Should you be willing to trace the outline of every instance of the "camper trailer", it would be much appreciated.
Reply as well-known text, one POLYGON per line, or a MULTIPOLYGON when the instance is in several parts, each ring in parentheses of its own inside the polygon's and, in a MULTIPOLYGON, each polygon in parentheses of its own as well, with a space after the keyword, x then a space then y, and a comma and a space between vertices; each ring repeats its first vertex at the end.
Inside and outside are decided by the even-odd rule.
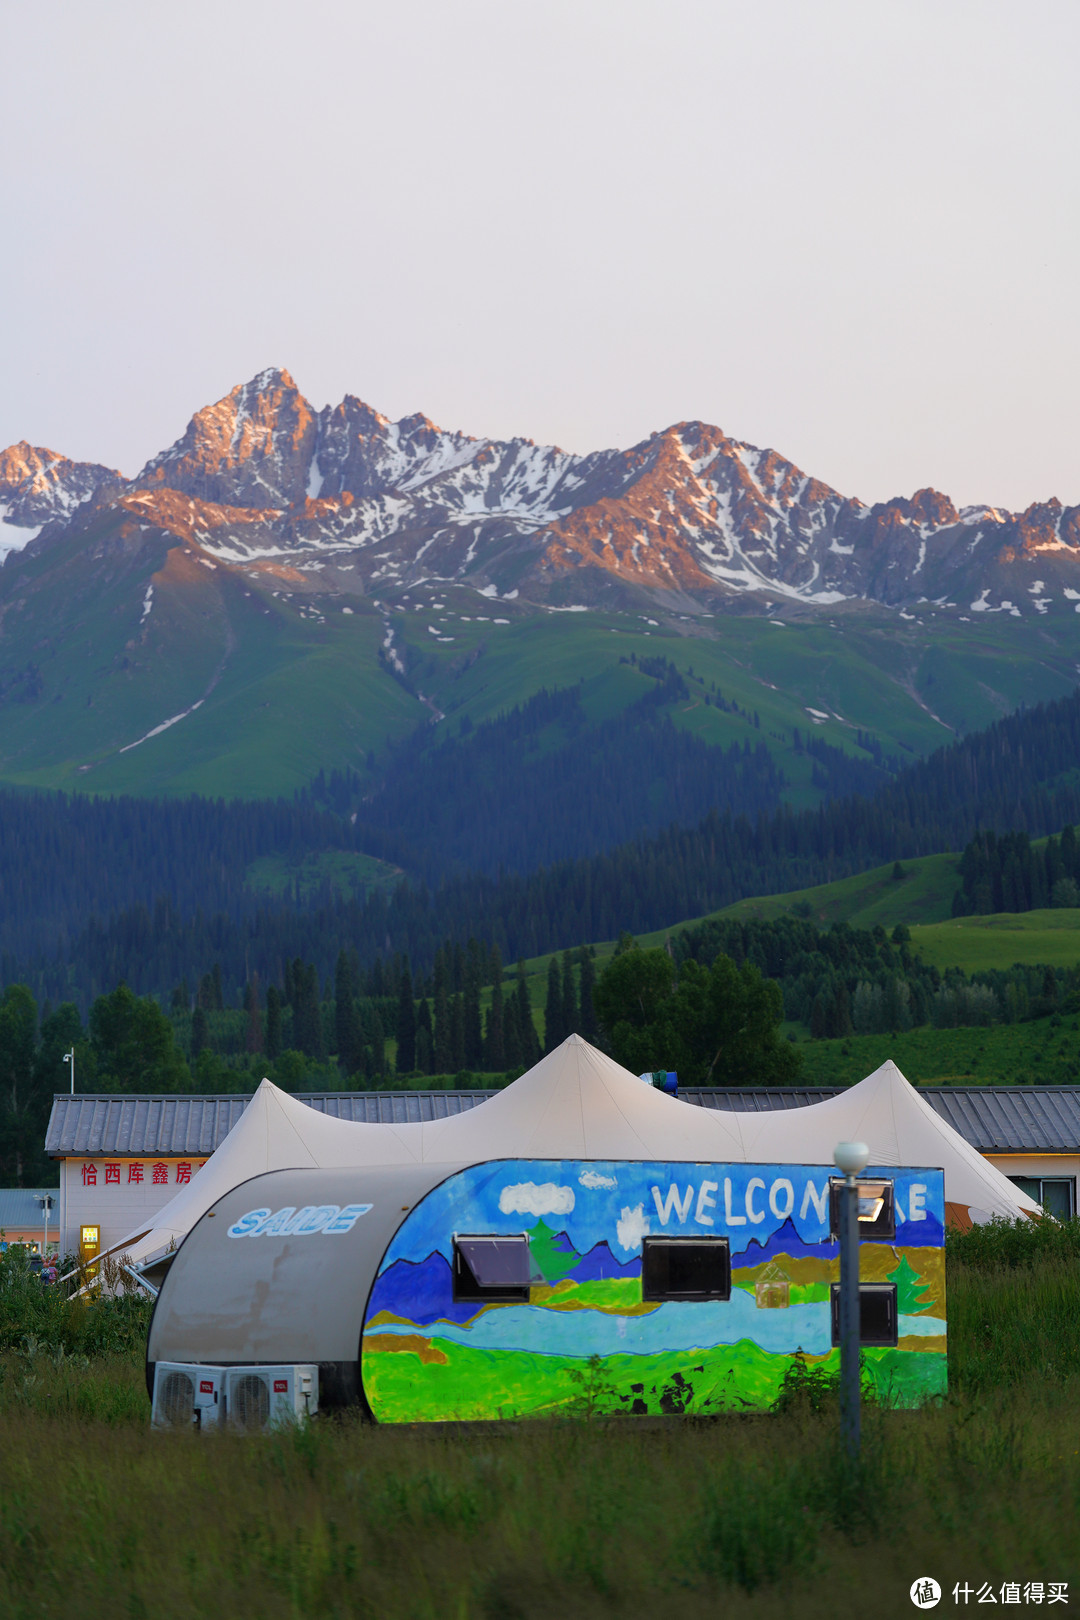
MULTIPOLYGON (((830 1366, 838 1359, 838 1263, 833 1168, 810 1164, 503 1157, 468 1164, 426 1163, 270 1170, 219 1195, 185 1237, 161 1285, 148 1340, 148 1388, 154 1393, 157 1370, 212 1369, 229 1420, 229 1387, 248 1392, 246 1412, 270 1419, 271 1382, 297 1389, 308 1379, 307 1407, 288 1394, 288 1413, 357 1402, 378 1422, 412 1422, 554 1414, 588 1402, 633 1415, 769 1407, 795 1357, 830 1366), (265 1407, 253 1386, 260 1380, 268 1387, 265 1407)), ((875 1166, 860 1182, 861 1316, 867 1371, 885 1400, 912 1407, 946 1389, 943 1171, 875 1166)))

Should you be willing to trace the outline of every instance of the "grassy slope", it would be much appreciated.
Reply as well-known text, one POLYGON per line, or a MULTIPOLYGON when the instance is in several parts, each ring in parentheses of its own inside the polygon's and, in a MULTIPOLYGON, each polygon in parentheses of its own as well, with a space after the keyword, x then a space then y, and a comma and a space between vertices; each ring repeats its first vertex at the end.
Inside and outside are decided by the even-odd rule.
POLYGON ((803 1040, 800 1045, 803 1061, 800 1084, 834 1086, 855 1084, 891 1057, 911 1082, 922 1084, 995 1085, 1026 1084, 1077 1084, 1080 1079, 1080 1021, 1071 1017, 1063 1020, 1045 1019, 1017 1024, 947 1030, 925 1027, 897 1034, 854 1036, 839 1040, 803 1040))
POLYGON ((912 945, 926 961, 939 967, 957 965, 969 972, 1009 967, 1018 963, 1076 966, 1080 961, 1080 910, 1070 908, 962 918, 912 928, 912 945))
POLYGON ((327 883, 344 896, 362 896, 374 889, 392 889, 403 875, 400 868, 371 856, 345 851, 330 851, 307 854, 293 861, 281 855, 260 858, 248 867, 245 877, 246 886, 257 893, 275 897, 292 892, 298 883, 303 900, 309 898, 327 883))
MULTIPOLYGON (((114 533, 78 537, 19 565, 18 596, 5 605, 0 707, 0 780, 116 792, 288 793, 322 766, 355 765, 426 720, 431 712, 378 664, 383 620, 369 597, 297 596, 291 602, 226 569, 205 567, 180 551, 146 550, 114 533), (10 681, 31 662, 39 671, 41 694, 25 702, 10 681), (119 751, 201 700, 197 711, 129 752, 119 751), (153 603, 144 618, 145 591, 153 583, 153 603), (106 547, 88 563, 88 547, 106 547)), ((773 624, 762 611, 696 619, 628 612, 559 613, 484 599, 471 590, 415 591, 423 610, 391 613, 399 648, 407 650, 413 682, 454 722, 467 715, 476 723, 527 699, 538 687, 584 682, 584 708, 594 720, 616 712, 653 685, 621 657, 662 654, 760 717, 760 729, 691 695, 673 719, 713 744, 762 741, 782 754, 793 805, 817 802, 809 761, 790 752, 794 726, 855 752, 855 728, 862 727, 900 759, 923 755, 958 731, 983 726, 1019 704, 1064 694, 1073 684, 1080 631, 1075 615, 1033 622, 991 619, 965 625, 940 614, 919 625, 875 609, 773 624), (830 716, 816 725, 810 708, 830 716)))

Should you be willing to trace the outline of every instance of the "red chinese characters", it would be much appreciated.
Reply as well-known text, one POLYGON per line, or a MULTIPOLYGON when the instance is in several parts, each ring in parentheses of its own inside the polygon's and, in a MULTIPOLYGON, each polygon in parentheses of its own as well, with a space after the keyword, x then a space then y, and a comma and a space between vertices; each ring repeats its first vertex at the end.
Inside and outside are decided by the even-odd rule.
POLYGON ((105 1166, 105 1185, 120 1185, 120 1167, 119 1163, 107 1163, 105 1166))
POLYGON ((164 1162, 158 1162, 153 1165, 152 1172, 152 1185, 168 1185, 168 1165, 164 1162))
POLYGON ((131 1162, 128 1166, 128 1184, 141 1184, 144 1178, 144 1173, 142 1164, 137 1162, 131 1162))
POLYGON ((177 1184, 185 1184, 190 1183, 191 1177, 191 1164, 187 1162, 179 1162, 177 1165, 177 1171, 176 1178, 177 1184))
POLYGON ((93 1163, 84 1163, 82 1166, 82 1180, 84 1186, 97 1186, 97 1166, 93 1163))

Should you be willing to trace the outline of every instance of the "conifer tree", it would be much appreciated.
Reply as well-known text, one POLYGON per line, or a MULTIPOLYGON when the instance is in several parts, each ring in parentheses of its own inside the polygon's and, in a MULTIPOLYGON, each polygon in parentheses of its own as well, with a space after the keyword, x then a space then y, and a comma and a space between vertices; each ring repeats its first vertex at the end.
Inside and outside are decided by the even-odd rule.
POLYGON ((580 1033, 578 1028, 579 1018, 577 995, 573 966, 573 954, 569 949, 563 952, 562 965, 562 1005, 564 1038, 573 1033, 580 1033))
POLYGON ((257 1054, 263 1050, 263 1033, 259 1002, 259 991, 258 974, 256 973, 248 983, 245 993, 245 1009, 248 1015, 247 1048, 249 1053, 257 1054))
POLYGON ((501 978, 497 978, 493 986, 492 1003, 487 1015, 487 1024, 485 1050, 485 1068, 490 1072, 500 1072, 506 1068, 506 1049, 504 1025, 504 1008, 501 978))
POLYGON ((503 1029, 504 1065, 507 1070, 515 1068, 523 1063, 518 1000, 515 991, 511 990, 503 1004, 503 1029))
POLYGON ((281 996, 276 986, 272 984, 268 989, 266 1005, 266 1057, 270 1063, 275 1063, 280 1056, 282 1048, 282 1009, 281 996))
POLYGON ((456 1073, 465 1067, 465 1014, 463 993, 458 992, 452 997, 450 1005, 451 1055, 450 1063, 451 1071, 456 1073))
POLYGON ((416 1020, 412 981, 408 957, 406 956, 401 970, 397 1020, 397 1053, 396 1066, 398 1074, 408 1074, 414 1072, 417 1066, 416 1055, 416 1020))
POLYGON ((598 1034, 598 1024, 593 1001, 593 987, 595 983, 595 969, 592 955, 588 946, 582 946, 579 951, 580 971, 580 1001, 579 1032, 585 1040, 595 1044, 598 1034))
POLYGON ((532 1009, 525 969, 523 960, 518 960, 516 973, 517 981, 515 989, 515 996, 517 1008, 517 1020, 520 1048, 518 1061, 530 1068, 539 1058, 541 1054, 540 1043, 532 1016, 532 1009))
POLYGON ((191 1054, 193 1061, 204 1050, 208 1049, 210 1045, 209 1026, 205 1007, 200 1003, 195 1009, 192 1021, 191 1054))
POLYGON ((380 1079, 386 1074, 385 1030, 377 1007, 373 1007, 370 1015, 369 1026, 372 1074, 380 1079))
POLYGON ((480 1008, 480 965, 478 952, 473 949, 476 941, 470 941, 470 947, 466 963, 465 982, 462 994, 463 1024, 462 1054, 464 1067, 475 1071, 483 1066, 483 1032, 480 1008))
POLYGON ((347 1064, 354 1055, 354 1041, 356 1025, 355 1004, 355 985, 350 961, 347 952, 343 948, 338 955, 335 972, 335 1025, 336 1049, 339 1060, 346 1073, 351 1072, 347 1064))
POLYGON ((550 1053, 560 1044, 565 1037, 562 978, 557 957, 553 956, 549 959, 547 993, 545 1007, 545 1052, 550 1053))
POLYGON ((434 1072, 442 1074, 451 1072, 453 1067, 453 1037, 447 979, 447 968, 442 948, 436 953, 434 975, 434 1072))
POLYGON ((430 1005, 426 997, 420 1000, 417 1016, 416 1039, 416 1067, 427 1076, 433 1073, 434 1055, 434 1044, 430 1005))

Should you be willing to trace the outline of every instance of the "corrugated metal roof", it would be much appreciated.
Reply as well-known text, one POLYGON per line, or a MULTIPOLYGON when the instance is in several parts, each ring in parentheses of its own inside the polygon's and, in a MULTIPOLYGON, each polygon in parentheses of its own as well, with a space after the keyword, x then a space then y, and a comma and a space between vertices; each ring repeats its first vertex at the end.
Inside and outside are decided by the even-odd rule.
POLYGON ((52 1202, 49 1218, 50 1228, 55 1232, 58 1226, 60 1193, 58 1188, 28 1189, 9 1189, 0 1189, 0 1231, 11 1232, 28 1229, 44 1231, 44 1214, 39 1200, 46 1195, 51 1196, 52 1202))
MULTIPOLYGON (((56 1094, 46 1136, 46 1153, 55 1157, 207 1155, 214 1151, 240 1118, 251 1099, 250 1094, 178 1095, 56 1094)), ((299 1093, 296 1098, 320 1112, 346 1120, 362 1122, 412 1123, 437 1119, 465 1111, 495 1094, 489 1091, 442 1091, 299 1093)))
MULTIPOLYGON (((81 1156, 205 1155, 213 1152, 243 1114, 251 1096, 236 1094, 216 1096, 59 1095, 55 1097, 46 1139, 46 1152, 54 1157, 81 1156)), ((1080 1152, 1080 1087, 948 1087, 919 1088, 938 1114, 981 1152, 1080 1152)), ((467 1111, 496 1094, 491 1091, 431 1091, 298 1093, 296 1099, 327 1115, 354 1122, 404 1124, 434 1120, 467 1111)), ((727 1111, 764 1112, 806 1106, 837 1095, 843 1088, 788 1088, 722 1089, 690 1088, 679 1093, 688 1104, 727 1111)))
POLYGON ((240 1118, 251 1097, 242 1095, 60 1095, 55 1096, 46 1137, 46 1152, 53 1156, 138 1156, 154 1154, 201 1155, 212 1153, 240 1118))
MULTIPOLYGON (((1057 1152, 1080 1153, 1080 1087, 1058 1086, 1018 1087, 984 1087, 924 1086, 917 1089, 943 1119, 980 1152, 1057 1152)), ((688 1102, 715 1109, 740 1112, 765 1111, 806 1106, 838 1095, 844 1088, 770 1088, 739 1090, 725 1089, 682 1090, 679 1095, 688 1102)))
POLYGON ((721 1089, 703 1088, 680 1088, 678 1095, 683 1100, 699 1106, 726 1111, 751 1112, 767 1112, 805 1106, 824 1100, 835 1095, 844 1088, 802 1088, 721 1089))
POLYGON ((297 1094, 298 1099, 319 1111, 334 1117, 355 1122, 400 1124, 424 1122, 464 1113, 497 1093, 493 1091, 441 1091, 430 1091, 326 1093, 322 1094, 297 1094))

